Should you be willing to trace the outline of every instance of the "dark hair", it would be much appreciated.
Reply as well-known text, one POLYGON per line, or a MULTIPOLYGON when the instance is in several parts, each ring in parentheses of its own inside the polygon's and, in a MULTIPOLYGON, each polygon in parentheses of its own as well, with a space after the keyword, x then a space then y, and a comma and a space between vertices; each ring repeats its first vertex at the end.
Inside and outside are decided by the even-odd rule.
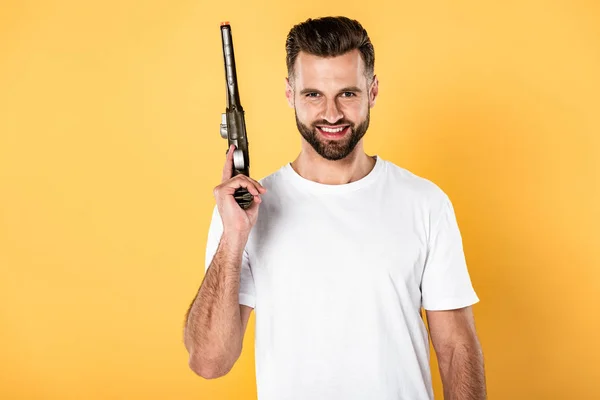
POLYGON ((295 61, 300 51, 323 57, 330 57, 342 55, 355 49, 359 50, 365 66, 365 72, 367 79, 372 79, 374 72, 374 48, 366 31, 359 22, 342 16, 336 17, 324 17, 317 19, 309 19, 293 27, 288 34, 286 41, 286 61, 289 80, 293 79, 295 61))

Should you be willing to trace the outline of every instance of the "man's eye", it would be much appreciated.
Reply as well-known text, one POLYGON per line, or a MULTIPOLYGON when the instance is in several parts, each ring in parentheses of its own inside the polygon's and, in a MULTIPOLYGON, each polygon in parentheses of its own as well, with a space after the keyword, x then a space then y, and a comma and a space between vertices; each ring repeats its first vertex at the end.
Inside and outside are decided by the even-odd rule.
POLYGON ((315 98, 318 96, 318 93, 312 92, 311 93, 307 93, 306 96, 306 97, 310 97, 315 98))
POLYGON ((342 95, 343 93, 344 97, 351 97, 355 96, 355 93, 353 92, 343 92, 342 95))

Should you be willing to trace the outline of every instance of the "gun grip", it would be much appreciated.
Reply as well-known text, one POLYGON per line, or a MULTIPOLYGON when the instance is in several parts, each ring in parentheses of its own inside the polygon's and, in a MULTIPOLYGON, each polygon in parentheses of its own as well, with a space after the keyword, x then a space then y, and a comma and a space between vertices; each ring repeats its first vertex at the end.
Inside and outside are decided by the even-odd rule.
POLYGON ((240 207, 245 210, 249 208, 252 204, 254 199, 254 196, 245 188, 241 187, 237 189, 236 190, 233 196, 240 207))

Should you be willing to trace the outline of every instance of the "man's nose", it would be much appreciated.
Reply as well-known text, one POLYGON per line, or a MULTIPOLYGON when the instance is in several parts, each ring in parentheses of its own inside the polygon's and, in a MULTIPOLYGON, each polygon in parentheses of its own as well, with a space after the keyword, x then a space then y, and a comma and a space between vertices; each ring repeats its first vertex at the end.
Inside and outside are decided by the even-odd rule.
POLYGON ((325 109, 322 118, 332 124, 338 121, 344 117, 335 99, 327 100, 325 109))

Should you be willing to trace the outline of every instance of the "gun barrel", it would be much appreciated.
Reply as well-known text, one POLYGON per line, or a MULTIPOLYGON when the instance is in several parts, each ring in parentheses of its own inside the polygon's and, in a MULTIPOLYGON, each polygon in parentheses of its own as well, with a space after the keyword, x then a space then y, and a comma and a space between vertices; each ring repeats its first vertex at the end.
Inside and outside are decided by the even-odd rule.
POLYGON ((237 77, 231 27, 228 22, 221 23, 221 33, 223 48, 224 63, 225 67, 227 108, 221 126, 221 136, 228 139, 229 145, 234 144, 236 148, 234 155, 234 176, 239 173, 249 176, 249 168, 250 164, 248 147, 249 147, 246 131, 244 111, 241 105, 237 77))
POLYGON ((231 111, 236 110, 243 111, 240 101, 235 62, 235 58, 231 30, 231 26, 227 23, 223 23, 221 27, 222 40, 225 70, 227 91, 227 106, 231 111))

